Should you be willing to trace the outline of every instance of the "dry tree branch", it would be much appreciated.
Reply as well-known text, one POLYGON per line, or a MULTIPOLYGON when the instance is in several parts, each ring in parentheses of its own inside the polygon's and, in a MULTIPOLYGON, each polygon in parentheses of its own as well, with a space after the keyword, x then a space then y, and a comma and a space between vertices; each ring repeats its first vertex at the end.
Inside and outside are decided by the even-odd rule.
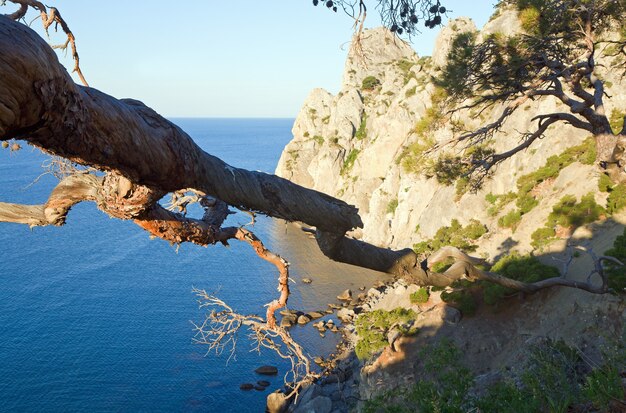
POLYGON ((201 324, 193 323, 195 333, 194 342, 208 347, 207 353, 214 351, 219 354, 228 349, 230 351, 229 360, 234 356, 238 336, 244 328, 250 331, 250 336, 256 343, 256 350, 267 348, 290 362, 291 368, 284 376, 285 383, 291 382, 295 383, 286 397, 288 398, 297 393, 302 386, 312 382, 321 375, 312 371, 310 359, 306 355, 303 348, 293 339, 285 329, 275 324, 266 323, 262 318, 256 315, 243 315, 236 312, 223 301, 203 290, 193 288, 192 292, 196 295, 200 308, 211 309, 201 324))
POLYGON ((44 4, 35 0, 8 0, 11 2, 20 6, 19 10, 7 16, 13 20, 18 20, 24 17, 29 7, 39 11, 46 34, 48 34, 49 27, 54 24, 56 29, 59 25, 67 37, 66 42, 61 45, 53 46, 53 48, 66 49, 68 45, 71 47, 72 55, 74 62, 74 67, 72 71, 76 73, 83 84, 88 87, 89 86, 80 68, 79 60, 80 61, 75 42, 75 37, 66 22, 62 17, 58 9, 51 7, 46 8, 44 4))

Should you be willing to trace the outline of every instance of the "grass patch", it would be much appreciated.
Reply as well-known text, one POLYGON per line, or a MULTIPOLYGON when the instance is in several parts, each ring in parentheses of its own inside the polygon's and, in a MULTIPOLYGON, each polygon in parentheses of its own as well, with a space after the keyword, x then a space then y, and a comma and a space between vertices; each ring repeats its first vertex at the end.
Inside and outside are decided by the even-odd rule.
POLYGON ((620 133, 623 127, 624 123, 624 113, 614 108, 611 113, 609 117, 609 121, 612 131, 616 134, 620 133))
POLYGON ((420 138, 418 141, 414 142, 404 149, 398 159, 398 161, 402 166, 405 172, 412 173, 419 173, 422 169, 425 152, 431 148, 434 144, 433 138, 420 138))
POLYGON ((399 204, 399 202, 397 198, 390 201, 389 202, 387 206, 386 211, 389 214, 394 214, 399 204))
POLYGON ((409 81, 412 78, 416 78, 415 74, 411 69, 416 63, 405 59, 401 59, 401 60, 396 61, 396 65, 402 74, 403 76, 403 84, 406 85, 409 81))
POLYGON ((430 413, 440 412, 459 413, 466 412, 465 408, 468 397, 468 392, 473 382, 470 371, 461 364, 461 352, 449 340, 443 339, 438 344, 426 346, 420 353, 420 359, 423 365, 420 370, 428 373, 423 379, 419 380, 409 388, 397 388, 365 402, 363 412, 368 413, 390 412, 403 413, 417 412, 430 413))
MULTIPOLYGON (((517 211, 520 217, 535 208, 540 202, 532 192, 538 185, 548 180, 558 177, 561 170, 575 162, 579 162, 586 165, 593 165, 596 155, 595 142, 593 137, 588 137, 584 142, 579 145, 569 148, 559 155, 554 155, 548 158, 543 166, 535 171, 520 177, 517 182, 517 193, 510 192, 503 195, 498 195, 488 194, 486 200, 492 204, 488 211, 492 215, 497 215, 501 208, 513 200, 516 200, 517 211)), ((509 223, 514 217, 511 215, 508 219, 509 223)), ((623 202, 626 206, 626 195, 623 202)))
POLYGON ((322 136, 316 135, 312 138, 318 145, 322 146, 325 140, 322 136))
POLYGON ((531 347, 527 361, 522 365, 518 380, 506 379, 491 385, 479 398, 471 389, 475 381, 470 372, 463 364, 461 351, 447 339, 443 339, 438 344, 426 346, 419 355, 421 377, 410 387, 392 389, 364 402, 363 413, 393 413, 457 413, 474 412, 497 413, 558 413, 591 411, 608 412, 623 411, 621 401, 625 398, 618 366, 624 366, 624 339, 608 354, 604 354, 603 366, 590 369, 579 351, 562 341, 549 340, 531 347))

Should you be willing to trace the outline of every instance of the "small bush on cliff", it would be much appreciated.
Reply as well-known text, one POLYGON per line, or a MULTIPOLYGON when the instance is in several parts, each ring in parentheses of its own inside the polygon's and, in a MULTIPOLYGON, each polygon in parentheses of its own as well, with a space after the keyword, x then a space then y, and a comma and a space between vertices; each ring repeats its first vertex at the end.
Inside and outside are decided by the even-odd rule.
POLYGON ((404 326, 416 319, 417 315, 412 309, 397 308, 391 311, 377 310, 359 315, 355 323, 356 330, 359 340, 355 348, 355 352, 358 358, 362 360, 367 359, 388 345, 387 334, 392 327, 399 326, 400 331, 406 335, 411 335, 417 332, 404 326))
MULTIPOLYGON (((533 209, 539 204, 538 195, 532 192, 539 184, 557 178, 561 170, 575 162, 579 162, 586 165, 593 165, 596 156, 595 141, 591 136, 579 145, 566 149, 562 154, 549 157, 544 165, 535 171, 520 177, 517 182, 518 193, 514 193, 510 192, 503 195, 491 195, 491 201, 487 200, 495 206, 490 208, 489 212, 496 216, 502 206, 516 198, 516 204, 520 217, 533 209), (501 204, 497 197, 502 197, 501 204)), ((626 195, 624 198, 624 204, 626 207, 626 195)), ((512 215, 509 220, 514 217, 512 215)))
POLYGON ((340 173, 343 175, 347 174, 352 168, 360 152, 360 150, 356 149, 352 149, 344 160, 340 173))
POLYGON ((474 315, 478 308, 478 304, 473 294, 472 289, 473 285, 465 280, 461 280, 453 284, 453 291, 443 291, 440 298, 445 302, 456 308, 465 316, 469 317, 474 315))
POLYGON ((429 300, 430 294, 429 289, 426 287, 422 287, 410 295, 410 299, 411 303, 417 304, 421 303, 425 303, 429 300))
POLYGON ((362 84, 362 89, 365 90, 373 90, 381 84, 380 80, 373 76, 368 76, 363 79, 362 84))
POLYGON ((610 193, 607 199, 606 210, 607 214, 611 215, 626 207, 626 185, 622 184, 616 184, 605 174, 601 174, 599 180, 598 185, 599 191, 610 193))
POLYGON ((505 228, 511 228, 514 232, 521 220, 521 212, 517 210, 514 210, 499 218, 498 225, 505 228))
POLYGON ((592 192, 581 198, 579 203, 574 196, 570 195, 564 196, 553 208, 553 210, 548 217, 545 227, 537 229, 531 236, 533 240, 532 245, 536 248, 541 248, 551 243, 555 238, 557 226, 573 230, 578 227, 598 220, 600 216, 606 213, 605 209, 596 203, 592 192))
POLYGON ((450 226, 440 227, 433 238, 416 244, 413 247, 416 253, 429 253, 437 250, 440 248, 448 245, 456 247, 465 251, 475 251, 477 247, 471 242, 478 239, 487 232, 487 228, 480 221, 473 219, 466 226, 462 226, 458 220, 453 219, 450 226))
POLYGON ((620 133, 624 125, 624 113, 614 108, 611 113, 611 114, 609 118, 610 126, 614 133, 620 133))
POLYGON ((361 118, 361 122, 358 129, 355 134, 356 139, 361 140, 362 140, 367 137, 367 115, 364 111, 363 114, 361 118))

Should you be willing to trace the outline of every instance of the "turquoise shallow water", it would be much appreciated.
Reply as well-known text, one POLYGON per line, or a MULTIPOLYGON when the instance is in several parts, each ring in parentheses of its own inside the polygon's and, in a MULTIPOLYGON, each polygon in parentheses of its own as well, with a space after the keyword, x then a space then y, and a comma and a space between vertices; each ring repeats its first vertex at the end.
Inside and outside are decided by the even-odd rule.
MULTIPOLYGON (((247 245, 203 247, 183 245, 178 252, 164 241, 153 240, 133 223, 110 219, 88 203, 75 206, 64 227, 34 228, 13 224, 0 225, 0 412, 263 412, 266 392, 241 392, 239 383, 259 380, 252 370, 263 363, 279 366, 279 376, 270 378, 273 388, 279 387, 288 365, 270 352, 256 353, 242 335, 234 358, 227 363, 228 355, 205 355, 206 348, 192 343, 192 321, 204 319, 191 292, 192 286, 216 292, 233 308, 245 313, 263 313, 263 305, 276 295, 276 272, 272 266, 258 259, 247 245)), ((309 239, 283 222, 261 217, 253 230, 268 246, 292 262, 291 275, 297 281, 306 276, 314 279, 313 285, 293 284, 289 307, 310 310, 325 307, 342 289, 371 284, 377 275, 326 260, 309 239)), ((292 119, 173 119, 206 150, 235 166, 272 173, 285 144, 291 139, 292 119)), ((56 180, 47 174, 28 186, 42 171, 41 165, 47 157, 27 146, 21 152, 0 151, 0 202, 43 203, 56 180)), ((310 354, 328 353, 334 348, 336 337, 319 338, 310 328, 297 328, 293 332, 310 354)), ((231 225, 248 223, 248 215, 233 215, 231 225)))

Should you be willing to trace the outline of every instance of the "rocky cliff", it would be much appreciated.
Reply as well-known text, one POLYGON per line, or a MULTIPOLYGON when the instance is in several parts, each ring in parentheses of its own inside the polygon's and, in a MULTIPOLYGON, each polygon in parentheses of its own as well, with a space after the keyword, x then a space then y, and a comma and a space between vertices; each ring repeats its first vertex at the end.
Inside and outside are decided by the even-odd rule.
MULTIPOLYGON (((360 42, 351 47, 344 70, 341 90, 336 96, 322 89, 313 90, 305 102, 293 126, 293 139, 283 151, 276 173, 295 182, 335 196, 358 206, 365 227, 352 235, 372 243, 393 247, 407 247, 433 237, 440 228, 451 225, 456 218, 461 226, 478 221, 488 230, 480 239, 478 253, 491 258, 512 246, 524 253, 532 250, 532 234, 544 225, 554 206, 569 194, 579 200, 589 192, 600 206, 605 206, 608 194, 598 190, 599 171, 578 155, 558 165, 560 172, 537 180, 531 189, 532 209, 520 207, 523 196, 520 179, 549 167, 554 155, 563 155, 570 148, 585 144, 588 134, 564 124, 549 129, 545 138, 533 144, 531 148, 502 163, 478 192, 469 191, 462 179, 443 182, 433 170, 434 159, 450 159, 468 149, 458 145, 443 144, 463 131, 471 130, 494 120, 500 106, 483 111, 474 109, 460 111, 450 117, 438 114, 439 90, 431 81, 446 61, 454 37, 460 33, 477 31, 474 23, 469 18, 458 18, 442 28, 431 57, 419 57, 410 46, 382 28, 365 31, 360 42)), ((496 152, 514 146, 519 140, 519 131, 529 130, 536 114, 559 110, 557 101, 532 102, 516 113, 489 143, 496 152)), ((507 11, 494 18, 477 33, 478 38, 495 33, 509 34, 521 30, 516 12, 507 11)), ((611 98, 606 112, 624 112, 626 97, 620 77, 603 72, 611 98)))
MULTIPOLYGON (((557 101, 532 101, 513 115, 502 129, 480 148, 453 145, 453 137, 495 121, 503 107, 461 110, 451 115, 442 106, 442 92, 433 81, 445 64, 455 36, 471 31, 478 39, 494 34, 506 36, 522 30, 516 11, 501 10, 479 33, 470 18, 455 19, 441 30, 431 57, 418 57, 411 47, 383 29, 366 30, 360 42, 352 46, 345 66, 341 91, 335 96, 322 89, 312 90, 294 124, 292 141, 285 147, 276 174, 332 195, 358 206, 365 226, 351 235, 379 245, 395 248, 412 247, 421 253, 445 244, 454 244, 496 262, 504 269, 507 259, 518 260, 517 271, 526 276, 544 271, 559 272, 574 280, 587 280, 594 273, 594 259, 582 249, 599 254, 620 243, 626 222, 626 186, 613 184, 595 165, 595 144, 586 133, 565 124, 549 128, 543 139, 502 163, 479 190, 471 190, 466 181, 446 173, 445 166, 454 167, 459 154, 479 150, 503 151, 518 144, 521 132, 532 128, 536 114, 562 111, 557 101), (533 253, 534 257, 518 259, 510 252, 533 253), (540 270, 534 256, 547 265, 540 270), (571 245, 585 246, 576 252, 571 245)), ((454 393, 476 401, 495 383, 517 383, 538 365, 532 354, 554 354, 554 345, 573 349, 587 361, 587 371, 601 362, 609 337, 616 337, 623 355, 623 327, 626 317, 623 294, 599 296, 575 289, 551 289, 526 297, 507 295, 498 305, 486 291, 463 285, 442 292, 400 282, 368 291, 366 299, 343 320, 347 346, 338 366, 329 375, 307 389, 288 411, 391 411, 415 411, 416 402, 427 403, 430 396, 420 392, 434 370, 428 363, 434 344, 450 339, 461 353, 462 365, 469 367, 467 386, 446 393, 446 383, 458 383, 447 376, 435 386, 444 399, 454 393), (382 323, 390 315, 405 314, 412 322, 404 331, 417 331, 415 337, 394 332, 401 321, 382 323), (378 333, 382 341, 369 357, 360 355, 378 333)), ((621 76, 606 69, 600 75, 609 91, 605 109, 610 114, 613 130, 619 130, 626 107, 626 96, 621 76)), ((518 409, 511 398, 516 386, 502 392, 508 399, 497 407, 480 407, 480 411, 532 411, 529 395, 521 397, 518 409)), ((626 367, 620 363, 616 383, 626 389, 626 367)), ((586 393, 577 403, 587 410, 593 397, 586 393)), ((542 387, 544 394, 559 394, 562 382, 549 391, 542 387)), ((461 378, 459 365, 454 365, 454 378, 461 378)), ((613 288, 624 291, 622 280, 613 288)), ((538 383, 547 383, 544 373, 538 383)))

